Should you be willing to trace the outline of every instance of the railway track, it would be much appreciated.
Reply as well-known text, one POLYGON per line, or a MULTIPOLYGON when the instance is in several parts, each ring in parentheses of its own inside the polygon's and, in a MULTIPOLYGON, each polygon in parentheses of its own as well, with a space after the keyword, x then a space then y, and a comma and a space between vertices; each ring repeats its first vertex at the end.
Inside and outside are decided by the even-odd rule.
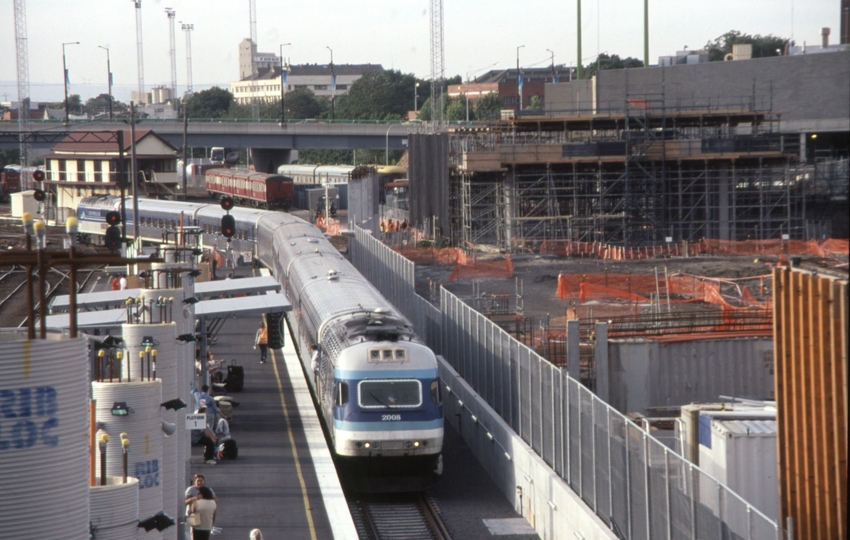
POLYGON ((451 536, 442 519, 434 501, 426 493, 414 496, 396 497, 392 500, 362 498, 355 500, 349 499, 349 506, 360 540, 450 540, 451 536))

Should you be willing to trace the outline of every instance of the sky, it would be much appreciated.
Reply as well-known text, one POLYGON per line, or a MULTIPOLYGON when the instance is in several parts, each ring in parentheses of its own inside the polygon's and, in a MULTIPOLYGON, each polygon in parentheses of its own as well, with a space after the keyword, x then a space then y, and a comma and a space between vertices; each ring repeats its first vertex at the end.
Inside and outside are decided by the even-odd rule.
MULTIPOLYGON (((314 0, 310 1, 256 0, 258 51, 278 54, 283 43, 283 54, 292 64, 329 63, 332 49, 334 64, 378 64, 423 78, 430 78, 430 0, 314 0)), ((113 95, 118 101, 129 102, 130 92, 138 88, 135 0, 26 0, 30 93, 33 101, 63 101, 62 43, 81 42, 63 46, 70 79, 69 94, 78 94, 85 100, 107 91, 107 52, 97 46, 108 47, 113 75, 113 95)), ((443 0, 445 77, 460 75, 465 79, 492 69, 516 67, 518 57, 522 67, 548 66, 553 52, 555 64, 576 65, 577 1, 443 0)), ((797 43, 820 44, 820 27, 831 27, 830 43, 839 43, 840 0, 649 0, 649 63, 686 48, 696 49, 729 31, 794 38, 797 43)), ((142 0, 144 87, 171 86, 170 27, 165 7, 174 8, 178 93, 184 93, 187 81, 186 38, 180 22, 195 25, 191 35, 193 89, 199 91, 216 85, 226 89, 238 76, 238 44, 250 35, 249 0, 142 0)), ((582 54, 585 65, 602 52, 643 59, 643 0, 583 0, 582 5, 582 54)), ((4 1, 0 18, 0 101, 17 101, 16 39, 13 1, 4 1)))

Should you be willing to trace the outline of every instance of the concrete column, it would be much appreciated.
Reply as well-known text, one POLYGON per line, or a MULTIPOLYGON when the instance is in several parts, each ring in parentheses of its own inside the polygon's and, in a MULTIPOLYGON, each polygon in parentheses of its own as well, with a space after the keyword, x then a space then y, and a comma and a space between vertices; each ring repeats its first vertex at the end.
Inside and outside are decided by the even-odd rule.
POLYGON ((297 159, 297 150, 287 149, 276 149, 250 148, 251 161, 256 171, 262 173, 275 174, 280 165, 291 163, 291 159, 297 159))
POLYGON ((579 324, 579 320, 571 320, 567 322, 567 354, 568 372, 569 376, 576 380, 580 380, 580 347, 579 324))
POLYGON ((596 323, 595 359, 596 367, 596 395, 602 400, 608 403, 610 398, 609 375, 608 335, 607 322, 596 323))

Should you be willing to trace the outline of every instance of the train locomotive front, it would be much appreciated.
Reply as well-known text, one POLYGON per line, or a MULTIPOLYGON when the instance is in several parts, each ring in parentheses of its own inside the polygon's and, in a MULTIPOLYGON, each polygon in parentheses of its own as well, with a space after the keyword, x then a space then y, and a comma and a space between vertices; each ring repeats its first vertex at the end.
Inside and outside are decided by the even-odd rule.
POLYGON ((312 343, 318 344, 321 352, 318 368, 311 378, 332 443, 339 470, 361 491, 419 491, 432 484, 435 471, 439 471, 443 438, 443 414, 436 358, 433 352, 419 340, 408 321, 327 241, 322 233, 310 224, 285 214, 261 218, 258 229, 260 247, 272 241, 273 252, 259 251, 263 260, 270 259, 288 283, 288 293, 295 309, 287 316, 297 318, 298 338, 303 350, 312 343))

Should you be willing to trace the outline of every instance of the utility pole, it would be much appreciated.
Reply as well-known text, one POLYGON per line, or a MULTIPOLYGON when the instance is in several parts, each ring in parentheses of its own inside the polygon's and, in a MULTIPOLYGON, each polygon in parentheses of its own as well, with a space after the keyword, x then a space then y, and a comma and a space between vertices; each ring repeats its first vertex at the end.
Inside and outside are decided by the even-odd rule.
POLYGON ((283 59, 282 48, 285 46, 291 45, 291 43, 287 43, 283 44, 280 44, 280 52, 281 74, 281 128, 285 127, 286 118, 285 111, 285 99, 287 79, 288 66, 285 66, 284 57, 283 59))
POLYGON ((522 110, 522 90, 523 82, 522 77, 520 71, 519 50, 525 46, 524 45, 517 46, 517 56, 517 89, 519 101, 517 110, 522 110))
POLYGON ((136 148, 135 117, 135 103, 130 101, 131 115, 131 179, 133 191, 133 206, 134 228, 134 245, 138 243, 139 237, 139 224, 138 201, 138 188, 137 159, 136 148))
POLYGON ((444 122, 443 96, 444 62, 443 21, 443 5, 442 0, 431 0, 431 29, 430 33, 431 43, 431 119, 432 131, 436 131, 444 122))
POLYGON ((332 114, 332 123, 335 119, 335 79, 333 59, 333 50, 328 46, 325 47, 330 51, 330 64, 329 64, 331 75, 331 88, 332 96, 331 94, 332 114))
POLYGON ((258 72, 255 58, 258 46, 257 27, 256 5, 255 0, 249 0, 250 20, 251 57, 252 72, 251 93, 252 117, 255 121, 259 119, 259 104, 257 96, 258 88, 258 72))

